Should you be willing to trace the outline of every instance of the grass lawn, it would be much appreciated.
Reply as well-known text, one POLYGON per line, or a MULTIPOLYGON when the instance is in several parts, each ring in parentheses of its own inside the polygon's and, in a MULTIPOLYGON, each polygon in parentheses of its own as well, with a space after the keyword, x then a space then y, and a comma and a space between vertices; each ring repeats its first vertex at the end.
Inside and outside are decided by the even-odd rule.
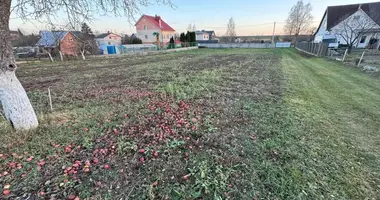
POLYGON ((18 197, 33 199, 203 199, 377 199, 380 195, 380 92, 380 80, 366 75, 353 68, 345 67, 340 63, 302 55, 294 50, 265 49, 255 50, 233 49, 220 50, 200 49, 191 51, 159 55, 114 58, 60 63, 24 64, 19 67, 18 76, 25 87, 39 117, 40 127, 32 132, 14 132, 4 119, 0 118, 1 141, 0 146, 0 199, 14 199, 18 197), (54 111, 50 112, 47 90, 50 86, 52 93, 54 111))

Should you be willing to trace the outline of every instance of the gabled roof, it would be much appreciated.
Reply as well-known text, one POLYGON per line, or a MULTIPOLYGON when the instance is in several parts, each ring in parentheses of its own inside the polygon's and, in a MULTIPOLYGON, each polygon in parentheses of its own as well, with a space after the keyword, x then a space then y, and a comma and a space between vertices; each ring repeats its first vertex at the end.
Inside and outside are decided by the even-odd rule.
POLYGON ((212 31, 208 31, 202 30, 203 31, 198 30, 194 32, 196 32, 196 34, 206 34, 210 35, 215 34, 215 32, 211 30, 212 31))
POLYGON ((174 29, 163 20, 162 19, 160 16, 154 16, 144 15, 137 21, 136 26, 141 20, 141 19, 145 18, 149 20, 152 23, 158 27, 163 31, 175 31, 174 29), (159 22, 161 19, 161 28, 159 22))
POLYGON ((118 35, 118 36, 120 35, 113 33, 109 32, 107 33, 103 33, 96 36, 94 37, 97 38, 104 38, 111 34, 118 35))
MULTIPOLYGON (((380 25, 380 2, 375 2, 373 3, 352 4, 348 5, 332 6, 327 7, 327 8, 323 17, 327 17, 327 30, 330 30, 341 22, 343 21, 356 12, 360 9, 362 9, 373 21, 379 25, 380 25)), ((317 32, 318 32, 322 24, 323 20, 323 18, 318 28, 317 32)))
POLYGON ((58 46, 60 40, 61 41, 69 32, 67 31, 40 31, 40 38, 36 45, 39 46, 51 47, 55 47, 58 46))

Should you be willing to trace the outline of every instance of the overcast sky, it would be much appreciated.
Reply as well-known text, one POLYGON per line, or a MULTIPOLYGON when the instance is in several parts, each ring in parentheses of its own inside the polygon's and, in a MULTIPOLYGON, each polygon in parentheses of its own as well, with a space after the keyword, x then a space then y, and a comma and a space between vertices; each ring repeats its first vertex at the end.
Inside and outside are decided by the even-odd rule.
MULTIPOLYGON (((175 9, 163 6, 156 5, 140 9, 142 14, 155 15, 159 15, 178 32, 186 31, 188 24, 195 24, 197 29, 215 30, 218 36, 225 34, 228 21, 230 17, 234 18, 236 26, 236 31, 238 35, 268 35, 272 33, 273 23, 277 21, 276 34, 282 34, 284 22, 291 8, 298 0, 205 0, 194 0, 190 1, 176 0, 172 0, 176 7, 175 9)), ((130 34, 135 32, 134 22, 128 22, 127 18, 109 16, 105 17, 97 16, 97 20, 93 21, 90 26, 94 31, 101 32, 111 31, 119 33, 125 33, 130 34)), ((380 1, 378 0, 304 0, 305 3, 311 3, 313 8, 313 13, 314 18, 312 26, 317 27, 325 11, 327 6, 372 2, 380 1)), ((20 28, 28 32, 37 32, 42 29, 46 29, 46 26, 35 21, 23 21, 12 14, 10 24, 11 29, 15 29, 20 28)), ((140 17, 136 16, 137 20, 140 17)))

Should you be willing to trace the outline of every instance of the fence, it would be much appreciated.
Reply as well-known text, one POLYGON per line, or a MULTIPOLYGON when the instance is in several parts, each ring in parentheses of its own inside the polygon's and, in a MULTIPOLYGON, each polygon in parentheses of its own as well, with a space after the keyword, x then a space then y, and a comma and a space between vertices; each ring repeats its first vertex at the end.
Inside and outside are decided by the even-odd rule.
POLYGON ((289 48, 291 47, 291 43, 289 42, 279 42, 277 43, 227 43, 219 43, 215 44, 209 43, 203 43, 199 44, 199 47, 212 48, 289 48))
POLYGON ((328 44, 322 43, 297 43, 295 47, 300 51, 312 55, 319 57, 324 57, 330 59, 336 60, 342 62, 347 65, 358 67, 362 68, 365 71, 380 71, 380 51, 375 49, 355 49, 355 48, 350 51, 346 48, 328 48, 328 44))
POLYGON ((324 57, 328 55, 329 55, 329 51, 328 44, 324 43, 317 43, 301 42, 297 42, 295 46, 296 49, 305 53, 319 57, 324 57))
POLYGON ((224 43, 219 43, 215 44, 199 44, 199 47, 212 48, 274 48, 277 46, 273 43, 228 43, 230 44, 224 43))

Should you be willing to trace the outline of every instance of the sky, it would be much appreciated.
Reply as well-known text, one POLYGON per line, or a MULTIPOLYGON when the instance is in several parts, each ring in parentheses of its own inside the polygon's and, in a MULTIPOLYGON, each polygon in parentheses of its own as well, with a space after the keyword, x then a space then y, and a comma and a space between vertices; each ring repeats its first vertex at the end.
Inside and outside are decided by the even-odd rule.
MULTIPOLYGON (((171 0, 176 8, 160 5, 152 5, 148 7, 142 7, 140 10, 141 14, 154 15, 159 15, 179 33, 186 31, 189 24, 195 24, 197 30, 214 30, 219 37, 225 34, 228 21, 232 17, 235 22, 237 35, 241 36, 260 35, 271 35, 273 31, 274 22, 276 22, 275 34, 279 35, 283 33, 283 29, 284 23, 292 6, 298 1, 296 0, 205 0, 194 0, 190 1, 178 0, 171 0)), ((97 19, 88 24, 96 34, 109 31, 122 34, 130 34, 135 32, 134 21, 130 22, 126 17, 116 17, 111 15, 109 16, 95 16, 97 19)), ((312 14, 314 17, 311 27, 318 27, 325 11, 328 6, 360 3, 375 2, 380 0, 304 0, 304 3, 311 3, 313 9, 312 14)), ((11 14, 10 27, 13 31, 18 28, 28 33, 36 33, 40 30, 46 29, 46 25, 40 23, 36 21, 24 21, 11 14)), ((138 19, 140 15, 134 17, 138 19)))

